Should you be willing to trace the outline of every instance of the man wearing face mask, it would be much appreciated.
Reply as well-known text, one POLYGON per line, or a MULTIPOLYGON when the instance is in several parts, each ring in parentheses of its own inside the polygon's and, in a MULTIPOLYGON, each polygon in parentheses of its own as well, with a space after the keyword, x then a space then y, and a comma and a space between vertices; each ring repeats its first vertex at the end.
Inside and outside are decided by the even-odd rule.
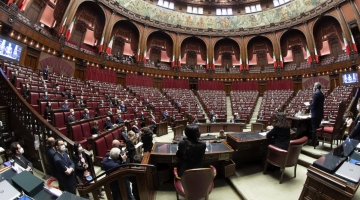
POLYGON ((76 195, 76 182, 74 170, 75 169, 75 165, 66 152, 66 148, 62 139, 56 139, 55 142, 56 153, 54 155, 54 162, 57 172, 58 180, 60 187, 64 189, 63 190, 73 194, 76 195))
POLYGON ((61 109, 65 110, 69 109, 68 100, 66 100, 65 100, 63 105, 62 103, 61 109))
POLYGON ((32 171, 33 167, 32 163, 23 156, 24 150, 18 142, 12 142, 10 146, 11 151, 14 156, 13 157, 14 162, 27 171, 33 173, 32 171))
POLYGON ((48 99, 49 98, 47 90, 42 97, 42 99, 48 99))
POLYGON ((310 104, 308 108, 310 109, 311 113, 311 119, 312 137, 312 141, 309 140, 308 144, 314 146, 314 149, 319 143, 317 140, 316 134, 316 130, 320 125, 323 118, 324 112, 324 96, 322 92, 321 91, 321 85, 319 82, 315 82, 317 83, 314 83, 314 87, 313 89, 314 91, 312 99, 312 103, 310 104))
POLYGON ((86 107, 84 110, 85 111, 82 116, 82 119, 90 119, 89 111, 86 107))
POLYGON ((70 109, 70 113, 67 119, 68 123, 72 123, 72 122, 76 121, 76 119, 74 115, 74 109, 70 109))
POLYGON ((350 134, 349 133, 349 138, 357 140, 360 140, 360 100, 357 105, 357 108, 358 114, 354 121, 354 128, 350 134))

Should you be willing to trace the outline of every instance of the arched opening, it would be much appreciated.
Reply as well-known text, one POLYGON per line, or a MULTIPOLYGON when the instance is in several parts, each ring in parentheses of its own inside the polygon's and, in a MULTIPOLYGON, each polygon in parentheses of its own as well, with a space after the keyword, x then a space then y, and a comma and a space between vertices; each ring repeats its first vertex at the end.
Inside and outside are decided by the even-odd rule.
POLYGON ((273 61, 273 47, 272 42, 267 38, 262 36, 258 36, 253 38, 249 41, 247 48, 248 52, 248 56, 249 68, 250 72, 254 71, 257 72, 261 71, 266 72, 274 72, 273 61))
MULTIPOLYGON (((297 69, 302 69, 309 68, 310 66, 307 61, 307 55, 306 48, 307 44, 305 36, 301 31, 295 29, 291 29, 284 33, 281 38, 280 41, 281 50, 281 54, 283 58, 284 66, 285 71, 289 71, 297 69)), ((308 47, 309 49, 314 47, 308 47)))
POLYGON ((230 72, 230 69, 234 68, 238 69, 238 68, 240 64, 240 49, 238 44, 233 40, 228 38, 225 38, 218 41, 217 41, 214 47, 214 52, 216 71, 217 73, 230 72))
POLYGON ((170 67, 170 62, 172 61, 173 53, 173 43, 172 39, 169 35, 164 32, 160 31, 157 31, 150 34, 147 40, 147 50, 146 57, 147 59, 150 63, 150 67, 158 67, 156 68, 164 67, 164 69, 169 69, 170 67))

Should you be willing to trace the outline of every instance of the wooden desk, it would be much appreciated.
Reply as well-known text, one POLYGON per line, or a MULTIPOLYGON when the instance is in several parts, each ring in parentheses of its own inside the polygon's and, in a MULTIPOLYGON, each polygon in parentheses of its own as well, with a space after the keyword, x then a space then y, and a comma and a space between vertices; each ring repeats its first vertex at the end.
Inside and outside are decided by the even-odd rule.
MULTIPOLYGON (((261 160, 266 153, 267 149, 266 149, 269 143, 265 136, 260 135, 258 130, 254 132, 242 132, 227 133, 227 142, 235 151, 233 155, 233 159, 234 161, 237 165, 250 162, 261 161, 261 160)), ((291 139, 294 139, 296 136, 296 132, 291 131, 290 136, 291 139)))
POLYGON ((203 124, 198 124, 200 133, 217 133, 221 130, 223 130, 226 132, 242 132, 244 127, 247 125, 243 123, 201 123, 203 124))
POLYGON ((157 123, 157 135, 158 137, 164 135, 168 134, 168 129, 167 122, 159 122, 161 123, 157 123))
POLYGON ((311 165, 308 169, 307 176, 303 189, 299 198, 300 199, 312 200, 313 199, 330 199, 339 200, 337 199, 345 200, 349 200, 353 198, 359 186, 359 183, 353 183, 340 178, 331 174, 325 172, 311 165))
POLYGON ((182 125, 174 127, 172 129, 174 133, 174 138, 172 139, 174 139, 178 136, 183 136, 184 135, 184 131, 185 127, 182 125))
POLYGON ((181 120, 175 120, 175 126, 179 126, 182 125, 184 127, 188 126, 187 125, 187 120, 185 119, 181 120))
MULTIPOLYGON (((152 149, 150 157, 150 162, 157 167, 157 169, 153 177, 153 184, 155 189, 157 189, 159 185, 171 179, 174 165, 176 166, 181 163, 181 159, 176 156, 178 144, 155 142, 152 149)), ((223 163, 231 159, 232 159, 234 151, 225 141, 221 143, 212 143, 207 147, 209 151, 207 151, 203 157, 204 167, 206 167, 210 164, 214 165, 218 170, 219 173, 221 173, 221 166, 225 165, 223 163)))

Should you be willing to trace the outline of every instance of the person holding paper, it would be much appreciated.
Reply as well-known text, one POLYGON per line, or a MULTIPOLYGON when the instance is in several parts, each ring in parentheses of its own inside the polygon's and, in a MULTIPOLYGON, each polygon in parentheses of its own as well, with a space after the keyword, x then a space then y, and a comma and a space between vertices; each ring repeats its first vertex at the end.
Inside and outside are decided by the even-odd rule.
POLYGON ((319 82, 315 82, 314 85, 313 91, 314 91, 312 99, 312 103, 310 104, 308 108, 310 109, 311 113, 311 117, 312 137, 312 141, 309 140, 308 144, 311 145, 316 146, 320 143, 317 140, 316 134, 316 130, 320 125, 323 118, 324 112, 324 95, 321 91, 321 85, 319 82))
POLYGON ((198 126, 194 124, 190 124, 192 125, 188 125, 185 129, 185 135, 187 136, 187 140, 180 141, 178 145, 178 149, 176 153, 176 156, 182 159, 181 164, 179 171, 179 176, 181 176, 183 172, 189 169, 197 168, 201 168, 203 167, 203 163, 202 159, 205 153, 206 145, 205 143, 197 141, 200 137, 200 134, 198 126))

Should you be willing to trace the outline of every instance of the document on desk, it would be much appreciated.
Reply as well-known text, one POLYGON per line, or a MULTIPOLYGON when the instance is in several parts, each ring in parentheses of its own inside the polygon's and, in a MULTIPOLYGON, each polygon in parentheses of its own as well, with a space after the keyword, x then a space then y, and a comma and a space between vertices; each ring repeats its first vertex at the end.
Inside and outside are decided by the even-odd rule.
POLYGON ((311 117, 308 115, 298 115, 300 116, 295 116, 301 119, 306 119, 311 117))
POLYGON ((304 102, 303 104, 307 106, 311 105, 310 104, 310 102, 304 102))
POLYGON ((260 132, 259 134, 263 136, 266 136, 268 132, 260 132))

